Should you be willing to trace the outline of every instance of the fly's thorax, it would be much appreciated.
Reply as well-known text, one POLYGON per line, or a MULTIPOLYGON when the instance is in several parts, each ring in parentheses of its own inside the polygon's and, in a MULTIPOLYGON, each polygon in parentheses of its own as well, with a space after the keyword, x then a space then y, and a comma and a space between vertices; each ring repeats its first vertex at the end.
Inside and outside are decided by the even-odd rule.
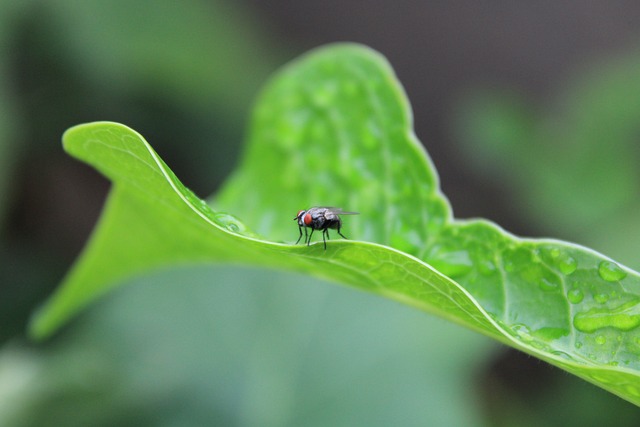
POLYGON ((339 216, 335 213, 332 211, 327 209, 324 213, 323 213, 326 220, 331 221, 339 220, 339 216))
POLYGON ((313 219, 318 219, 316 218, 324 217, 324 214, 326 209, 322 208, 317 208, 316 207, 309 209, 307 212, 311 215, 313 219))
POLYGON ((302 219, 305 226, 310 227, 314 229, 320 229, 325 222, 324 211, 322 208, 312 208, 307 210, 302 219))

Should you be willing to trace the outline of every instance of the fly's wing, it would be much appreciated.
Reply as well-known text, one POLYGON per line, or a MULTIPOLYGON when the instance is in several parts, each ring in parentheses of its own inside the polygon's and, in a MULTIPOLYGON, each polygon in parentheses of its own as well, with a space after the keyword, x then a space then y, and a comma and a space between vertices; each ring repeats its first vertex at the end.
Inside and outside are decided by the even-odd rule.
POLYGON ((331 207, 323 207, 320 209, 326 209, 327 211, 332 213, 336 215, 355 215, 360 213, 358 212, 345 211, 341 208, 331 207))

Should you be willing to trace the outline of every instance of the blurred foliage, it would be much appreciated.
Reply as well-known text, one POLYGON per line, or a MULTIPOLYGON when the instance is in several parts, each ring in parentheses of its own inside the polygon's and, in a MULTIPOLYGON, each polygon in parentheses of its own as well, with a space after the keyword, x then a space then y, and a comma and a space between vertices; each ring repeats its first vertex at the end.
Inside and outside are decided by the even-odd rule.
POLYGON ((14 29, 14 22, 18 7, 17 3, 5 0, 0 2, 0 238, 2 238, 3 231, 2 227, 8 207, 11 188, 10 187, 11 177, 15 171, 15 160, 17 156, 16 140, 18 139, 18 114, 14 99, 15 94, 12 82, 10 64, 2 58, 8 58, 10 54, 12 38, 14 29))
POLYGON ((152 426, 251 425, 270 426, 387 425, 481 425, 473 385, 476 364, 469 360, 482 361, 493 347, 485 338, 401 305, 305 277, 260 270, 207 267, 163 271, 128 283, 82 316, 44 352, 12 343, 0 359, 0 425, 23 426, 152 426))
MULTIPOLYGON (((229 159, 236 155, 246 111, 261 82, 275 66, 281 53, 242 7, 231 2, 217 0, 180 2, 143 0, 133 3, 120 0, 105 2, 97 1, 58 0, 25 2, 8 59, 14 60, 21 97, 26 96, 25 114, 36 115, 50 126, 58 125, 60 132, 81 120, 125 119, 152 133, 177 161, 189 164, 187 172, 203 174, 194 178, 198 186, 218 181, 232 168, 229 159), (185 134, 190 136, 190 148, 186 149, 182 143, 185 134)), ((51 148, 49 128, 30 130, 51 148)))
POLYGON ((479 91, 462 102, 454 128, 464 146, 468 161, 487 177, 518 196, 512 196, 514 208, 520 216, 534 222, 545 232, 557 234, 590 246, 617 259, 634 268, 639 268, 640 239, 632 237, 640 235, 640 111, 640 53, 634 51, 595 65, 575 77, 564 89, 552 105, 539 108, 517 93, 504 90, 479 91))

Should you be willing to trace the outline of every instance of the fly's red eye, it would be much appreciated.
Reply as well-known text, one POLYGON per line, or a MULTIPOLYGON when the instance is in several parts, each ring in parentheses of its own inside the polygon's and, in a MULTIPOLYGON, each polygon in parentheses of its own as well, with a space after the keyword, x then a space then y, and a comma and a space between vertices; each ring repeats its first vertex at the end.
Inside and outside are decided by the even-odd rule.
POLYGON ((304 224, 308 226, 309 225, 312 223, 312 219, 311 214, 307 213, 308 214, 304 215, 303 220, 304 224))

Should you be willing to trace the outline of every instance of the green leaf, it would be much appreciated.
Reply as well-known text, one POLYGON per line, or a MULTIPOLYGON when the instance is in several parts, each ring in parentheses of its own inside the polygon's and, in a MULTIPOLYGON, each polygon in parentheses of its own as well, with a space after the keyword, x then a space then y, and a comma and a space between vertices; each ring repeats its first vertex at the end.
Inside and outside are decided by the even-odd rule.
POLYGON ((117 123, 92 123, 71 128, 64 136, 64 147, 70 154, 90 164, 114 182, 100 223, 86 250, 61 287, 33 321, 31 332, 34 337, 45 337, 92 300, 129 277, 169 265, 215 262, 241 263, 306 273, 366 290, 452 320, 580 376, 636 404, 640 404, 639 372, 640 366, 640 275, 586 248, 558 241, 518 239, 486 221, 455 221, 440 190, 433 166, 413 134, 409 105, 388 63, 374 51, 355 45, 337 45, 315 51, 285 68, 267 86, 256 106, 244 160, 211 207, 184 187, 139 133, 117 123), (314 205, 333 205, 361 212, 359 216, 344 218, 343 232, 357 241, 329 241, 326 252, 321 244, 293 246, 299 232, 292 219, 296 211, 314 205), (241 222, 221 209, 243 218, 241 222))

